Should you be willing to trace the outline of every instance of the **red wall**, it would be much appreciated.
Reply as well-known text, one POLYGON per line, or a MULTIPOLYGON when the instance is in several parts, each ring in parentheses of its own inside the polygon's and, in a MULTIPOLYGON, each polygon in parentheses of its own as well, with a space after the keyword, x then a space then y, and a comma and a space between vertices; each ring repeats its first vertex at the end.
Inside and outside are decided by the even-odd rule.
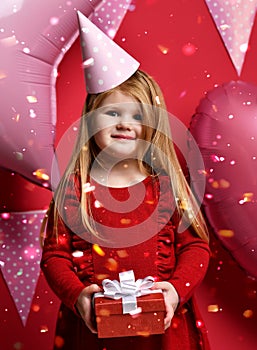
MULTIPOLYGON (((135 10, 128 12, 115 38, 118 43, 141 62, 141 68, 152 74, 163 89, 169 111, 179 118, 188 127, 196 107, 206 91, 213 89, 214 85, 239 79, 206 5, 204 0, 182 0, 178 1, 162 0, 136 0, 135 10), (183 48, 190 43, 196 48, 192 55, 185 55, 183 48), (163 54, 160 50, 160 46, 167 48, 169 53, 163 54)), ((242 349, 252 350, 256 348, 257 336, 256 332, 257 310, 256 304, 257 282, 248 276, 236 263, 211 233, 212 257, 209 270, 204 282, 197 292, 200 307, 209 331, 209 336, 213 350, 242 349), (218 305, 218 312, 207 311, 209 305, 218 305), (244 313, 252 309, 252 313, 244 313)), ((0 276, 0 343, 3 350, 19 349, 34 350, 49 350, 53 341, 54 328, 59 302, 49 289, 43 277, 40 276, 32 305, 38 305, 31 310, 25 329, 22 325, 4 279, 0 276)), ((69 125, 79 117, 82 108, 85 92, 78 39, 65 56, 59 67, 59 77, 57 83, 57 98, 58 116, 56 144, 69 125)), ((12 175, 4 170, 0 170, 0 183, 8 185, 0 186, 0 211, 20 211, 44 209, 50 201, 50 193, 46 190, 30 183, 18 175, 12 175)), ((254 24, 250 40, 250 47, 246 55, 245 61, 240 79, 257 84, 256 64, 257 58, 257 23, 254 24)))

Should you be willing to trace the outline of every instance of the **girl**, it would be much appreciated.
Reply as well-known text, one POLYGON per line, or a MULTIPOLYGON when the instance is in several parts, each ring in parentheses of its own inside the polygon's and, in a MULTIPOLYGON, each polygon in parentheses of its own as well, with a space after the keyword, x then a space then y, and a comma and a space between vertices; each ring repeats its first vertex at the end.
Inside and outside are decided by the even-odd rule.
POLYGON ((205 223, 180 167, 169 132, 169 120, 162 94, 157 84, 149 75, 138 69, 131 77, 117 86, 101 93, 89 93, 85 103, 79 134, 70 162, 58 187, 48 213, 48 221, 44 243, 41 266, 49 284, 62 302, 57 324, 55 349, 126 350, 184 350, 209 349, 205 330, 196 307, 193 293, 204 277, 207 270, 209 259, 208 237, 205 223), (155 287, 163 290, 166 308, 165 327, 165 335, 160 335, 98 339, 94 322, 92 303, 92 295, 100 291, 103 278, 118 279, 118 272, 134 269, 136 279, 151 275, 156 279, 155 287))

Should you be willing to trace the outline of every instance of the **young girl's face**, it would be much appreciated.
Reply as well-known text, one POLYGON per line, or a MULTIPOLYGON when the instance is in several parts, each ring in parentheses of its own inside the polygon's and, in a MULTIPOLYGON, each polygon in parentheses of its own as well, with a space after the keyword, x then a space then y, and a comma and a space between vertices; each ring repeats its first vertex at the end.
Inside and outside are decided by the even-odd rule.
POLYGON ((110 156, 118 159, 135 158, 139 154, 140 144, 139 140, 142 139, 143 132, 142 119, 142 112, 139 103, 132 97, 121 92, 122 91, 117 90, 103 100, 99 108, 94 112, 92 123, 94 131, 94 138, 97 145, 100 149, 110 156))

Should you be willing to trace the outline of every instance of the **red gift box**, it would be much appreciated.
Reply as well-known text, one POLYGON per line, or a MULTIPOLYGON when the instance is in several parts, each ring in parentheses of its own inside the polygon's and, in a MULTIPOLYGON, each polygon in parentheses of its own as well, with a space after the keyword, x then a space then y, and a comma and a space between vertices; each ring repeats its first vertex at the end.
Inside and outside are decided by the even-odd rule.
POLYGON ((99 338, 105 338, 129 336, 147 336, 153 334, 160 334, 164 333, 164 327, 165 307, 163 294, 160 292, 137 297, 137 308, 135 312, 128 314, 123 314, 122 307, 122 299, 116 300, 104 297, 105 296, 96 297, 94 301, 95 305, 95 313, 97 325, 98 335, 99 338))

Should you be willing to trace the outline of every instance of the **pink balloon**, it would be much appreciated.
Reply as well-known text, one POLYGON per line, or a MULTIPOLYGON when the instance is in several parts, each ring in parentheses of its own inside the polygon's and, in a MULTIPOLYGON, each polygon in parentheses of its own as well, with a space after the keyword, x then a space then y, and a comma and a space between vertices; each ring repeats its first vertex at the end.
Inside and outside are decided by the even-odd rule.
MULTIPOLYGON (((60 0, 53 0, 48 2, 31 0, 17 0, 13 3, 6 0, 0 4, 0 83, 1 111, 0 130, 1 134, 0 145, 0 166, 19 173, 30 180, 45 186, 49 186, 51 164, 54 156, 53 146, 55 133, 56 115, 56 102, 55 85, 58 65, 66 52, 78 36, 78 29, 76 9, 89 16, 101 0, 78 0, 74 1, 60 0)), ((58 181, 58 173, 55 180, 58 181)))
POLYGON ((54 188, 59 180, 59 173, 57 168, 55 172, 55 178, 50 179, 51 167, 55 155, 54 146, 56 119, 56 97, 55 86, 57 74, 57 68, 63 57, 78 36, 78 30, 77 9, 81 12, 112 37, 116 34, 118 28, 129 7, 131 0, 109 0, 108 4, 102 0, 53 0, 49 1, 29 0, 2 0, 0 6, 0 88, 1 108, 0 131, 1 135, 0 144, 0 167, 16 172, 33 182, 50 188, 51 183, 54 188))
POLYGON ((198 144, 204 160, 205 169, 200 169, 194 161, 195 157, 194 152, 189 152, 190 166, 196 170, 191 172, 194 176, 192 181, 196 194, 198 190, 198 183, 202 177, 206 175, 206 189, 203 201, 203 206, 208 220, 216 235, 222 243, 230 252, 239 265, 250 275, 257 278, 257 86, 243 81, 231 81, 208 92, 205 98, 201 100, 192 119, 190 126, 190 131, 198 144))

